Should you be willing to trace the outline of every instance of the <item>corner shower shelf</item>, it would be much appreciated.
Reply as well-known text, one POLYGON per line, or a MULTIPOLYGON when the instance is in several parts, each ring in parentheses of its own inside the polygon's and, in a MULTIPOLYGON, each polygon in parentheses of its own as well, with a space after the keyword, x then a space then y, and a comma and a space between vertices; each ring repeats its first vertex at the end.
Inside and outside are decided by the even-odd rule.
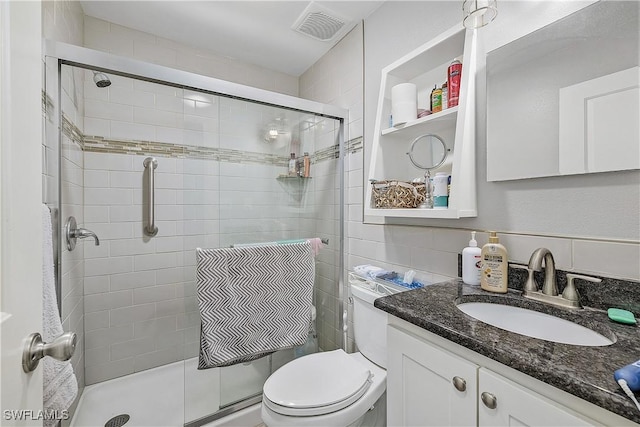
POLYGON ((433 39, 383 69, 377 109, 368 181, 388 179, 410 181, 424 174, 424 170, 413 167, 406 154, 413 140, 423 134, 435 134, 443 138, 449 150, 449 155, 444 165, 431 172, 433 176, 436 171, 447 172, 451 175, 449 207, 445 209, 387 209, 373 208, 371 185, 367 185, 364 212, 365 222, 384 223, 389 219, 411 218, 454 219, 477 216, 475 164, 475 129, 476 81, 484 68, 484 55, 479 48, 477 30, 467 30, 460 24, 433 39), (400 83, 408 82, 415 83, 418 88, 418 105, 428 104, 431 89, 445 80, 448 66, 455 59, 461 59, 463 66, 460 90, 459 105, 394 127, 387 127, 391 108, 391 88, 400 83))

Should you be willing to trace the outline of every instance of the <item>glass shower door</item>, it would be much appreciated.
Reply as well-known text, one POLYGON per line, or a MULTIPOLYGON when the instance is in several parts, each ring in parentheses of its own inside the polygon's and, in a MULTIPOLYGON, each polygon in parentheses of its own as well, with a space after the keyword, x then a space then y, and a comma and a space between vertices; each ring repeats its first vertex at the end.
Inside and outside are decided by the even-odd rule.
MULTIPOLYGON (((230 247, 236 245, 320 237, 329 244, 323 246, 316 259, 316 275, 313 300, 318 307, 318 323, 331 337, 323 341, 326 345, 325 350, 335 349, 338 314, 338 230, 340 187, 338 160, 340 121, 309 113, 232 98, 219 97, 219 145, 216 153, 217 159, 206 167, 217 172, 219 201, 218 233, 210 239, 204 247, 230 247), (305 178, 304 153, 309 155, 310 173, 305 178), (294 153, 296 164, 293 173, 289 173, 290 153, 294 153)), ((264 382, 272 372, 296 357, 296 349, 286 349, 254 361, 227 367, 199 370, 195 370, 196 362, 187 361, 185 365, 185 423, 203 418, 213 419, 233 408, 260 401, 264 382)))

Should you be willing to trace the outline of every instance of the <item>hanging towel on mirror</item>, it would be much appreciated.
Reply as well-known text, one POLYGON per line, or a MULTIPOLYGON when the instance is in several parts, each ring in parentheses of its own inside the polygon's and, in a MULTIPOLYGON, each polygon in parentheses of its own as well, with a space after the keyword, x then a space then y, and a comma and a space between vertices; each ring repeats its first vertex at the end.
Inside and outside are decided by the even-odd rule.
MULTIPOLYGON (((42 208, 43 232, 43 332, 42 337, 45 342, 51 342, 56 338, 64 333, 62 323, 60 318, 56 294, 53 255, 52 222, 50 209, 43 203, 42 208)), ((78 391, 77 380, 70 361, 60 362, 50 357, 46 357, 41 360, 43 367, 43 409, 49 413, 61 414, 68 409, 74 401, 78 391)), ((44 427, 54 426, 58 420, 51 420, 45 417, 44 422, 44 427)))
POLYGON ((198 305, 201 317, 200 347, 198 369, 226 366, 254 360, 276 351, 304 344, 307 339, 311 317, 312 295, 315 272, 315 265, 310 242, 292 244, 212 249, 197 249, 196 281, 198 305))

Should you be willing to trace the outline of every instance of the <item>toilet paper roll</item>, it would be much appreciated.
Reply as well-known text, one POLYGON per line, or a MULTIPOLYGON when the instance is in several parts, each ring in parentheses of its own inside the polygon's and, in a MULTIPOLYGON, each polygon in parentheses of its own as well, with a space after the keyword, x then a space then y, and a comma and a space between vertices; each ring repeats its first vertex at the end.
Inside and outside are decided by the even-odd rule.
POLYGON ((394 126, 400 125, 417 118, 417 89, 415 84, 411 83, 403 83, 392 87, 391 96, 393 123, 394 126))

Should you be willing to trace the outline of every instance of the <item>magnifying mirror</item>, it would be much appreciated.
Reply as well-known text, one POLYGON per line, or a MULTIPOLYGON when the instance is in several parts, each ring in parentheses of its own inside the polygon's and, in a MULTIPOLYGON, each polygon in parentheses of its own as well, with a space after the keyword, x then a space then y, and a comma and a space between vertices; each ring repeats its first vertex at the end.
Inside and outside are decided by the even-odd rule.
POLYGON ((418 168, 425 170, 425 178, 426 194, 425 201, 417 208, 433 208, 433 190, 430 178, 430 170, 436 169, 444 163, 447 156, 448 150, 443 139, 437 135, 433 134, 426 134, 419 136, 413 140, 407 153, 412 164, 418 168))

